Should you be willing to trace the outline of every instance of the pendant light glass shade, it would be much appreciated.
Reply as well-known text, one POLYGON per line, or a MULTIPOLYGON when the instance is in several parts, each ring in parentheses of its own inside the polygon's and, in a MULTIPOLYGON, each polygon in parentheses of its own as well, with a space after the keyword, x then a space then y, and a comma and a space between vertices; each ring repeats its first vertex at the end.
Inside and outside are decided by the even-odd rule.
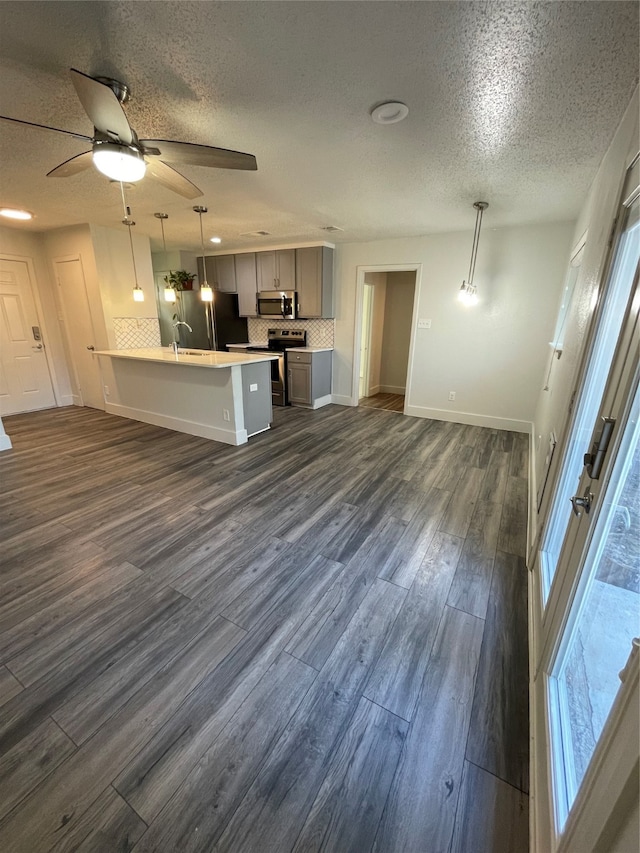
POLYGON ((487 202, 479 201, 472 204, 477 212, 468 277, 468 281, 463 281, 458 294, 458 299, 467 306, 475 306, 478 302, 477 288, 474 283, 474 275, 478 248, 483 211, 489 206, 487 202))
POLYGON ((144 302, 144 291, 137 284, 133 289, 133 298, 135 302, 144 302))
POLYGON ((202 258, 203 280, 200 284, 200 295, 201 301, 211 303, 213 302, 213 291, 206 278, 206 268, 204 248, 203 228, 202 219, 202 214, 207 212, 209 208, 202 206, 194 206, 193 210, 199 215, 202 258))
MULTIPOLYGON (((163 245, 163 252, 166 262, 166 243, 164 227, 164 220, 168 219, 168 214, 161 212, 153 213, 155 218, 160 219, 163 245)), ((175 303, 177 300, 176 291, 170 284, 164 287, 164 300, 169 303, 175 303)))
POLYGON ((171 303, 176 303, 176 290, 172 287, 164 287, 164 298, 166 302, 171 303))

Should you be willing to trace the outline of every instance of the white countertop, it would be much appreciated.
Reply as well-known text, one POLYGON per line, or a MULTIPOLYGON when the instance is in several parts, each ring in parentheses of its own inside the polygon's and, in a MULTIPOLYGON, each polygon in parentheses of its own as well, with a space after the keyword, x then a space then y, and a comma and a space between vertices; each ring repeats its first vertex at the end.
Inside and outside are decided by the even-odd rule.
POLYGON ((294 347, 287 350, 289 352, 312 352, 329 352, 333 351, 333 348, 327 347, 294 347))
POLYGON ((255 353, 249 354, 193 349, 180 351, 176 356, 171 349, 166 347, 154 347, 150 348, 96 351, 95 355, 117 358, 148 361, 160 363, 193 366, 209 368, 228 368, 249 363, 268 361, 278 359, 277 355, 255 353))
MULTIPOLYGON (((287 351, 296 352, 320 352, 333 351, 333 348, 329 347, 313 347, 308 346, 304 347, 296 347, 288 348, 287 351)), ((231 344, 227 345, 238 348, 261 347, 265 347, 268 346, 267 342, 250 342, 252 343, 231 344)))

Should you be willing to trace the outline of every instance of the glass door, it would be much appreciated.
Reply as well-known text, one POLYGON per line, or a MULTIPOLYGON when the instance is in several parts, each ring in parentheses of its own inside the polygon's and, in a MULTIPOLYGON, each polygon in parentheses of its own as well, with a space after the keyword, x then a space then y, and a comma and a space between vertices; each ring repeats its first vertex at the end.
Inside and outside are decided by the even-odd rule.
MULTIPOLYGON (((631 168, 608 276, 596 314, 596 325, 568 439, 541 546, 539 563, 544 611, 536 677, 544 681, 550 750, 552 805, 558 837, 568 825, 572 809, 594 789, 595 759, 621 705, 624 688, 619 676, 631 654, 633 638, 640 634, 640 390, 640 367, 638 363, 638 315, 640 304, 640 193, 637 171, 631 168)), ((638 744, 630 743, 624 747, 638 752, 638 744)))

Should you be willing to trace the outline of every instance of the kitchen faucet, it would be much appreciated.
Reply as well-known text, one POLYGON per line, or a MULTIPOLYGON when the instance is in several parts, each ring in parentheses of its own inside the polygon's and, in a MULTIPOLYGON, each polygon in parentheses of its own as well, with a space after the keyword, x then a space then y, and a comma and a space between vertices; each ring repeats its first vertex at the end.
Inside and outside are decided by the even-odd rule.
POLYGON ((194 332, 192 328, 189 324, 184 321, 179 320, 172 324, 175 331, 175 335, 176 339, 172 342, 172 346, 174 354, 178 356, 179 348, 179 337, 178 326, 185 326, 190 332, 194 332))

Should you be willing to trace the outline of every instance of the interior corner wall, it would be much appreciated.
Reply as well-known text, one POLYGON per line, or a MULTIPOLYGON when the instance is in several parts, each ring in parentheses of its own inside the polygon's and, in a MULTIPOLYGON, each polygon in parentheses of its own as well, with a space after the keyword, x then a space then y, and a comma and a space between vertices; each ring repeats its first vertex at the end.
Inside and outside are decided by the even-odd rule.
POLYGON ((115 229, 91 225, 90 230, 94 254, 98 287, 100 295, 109 348, 118 348, 115 326, 115 320, 122 318, 146 319, 158 321, 158 313, 149 237, 145 235, 132 233, 136 270, 138 283, 144 293, 144 302, 134 302, 132 292, 135 281, 131 249, 127 229, 115 229))
POLYGON ((474 307, 465 307, 457 298, 460 285, 466 276, 473 235, 470 231, 361 243, 339 244, 336 248, 336 320, 333 377, 334 401, 357 404, 357 390, 353 375, 358 269, 373 266, 407 267, 418 264, 417 285, 420 289, 417 317, 432 319, 431 329, 413 329, 414 345, 410 363, 410 381, 406 404, 410 414, 529 432, 541 383, 574 223, 558 223, 491 229, 490 209, 483 222, 476 272, 480 303, 474 307), (456 402, 450 403, 447 397, 452 390, 456 392, 456 402))
POLYGON ((52 378, 59 405, 70 405, 72 401, 72 388, 63 335, 61 315, 55 292, 55 286, 48 262, 43 234, 39 232, 22 231, 17 228, 0 226, 0 253, 26 258, 32 262, 35 276, 34 288, 36 288, 43 314, 40 318, 42 324, 44 340, 53 374, 52 378))
POLYGON ((381 390, 388 393, 405 394, 406 386, 416 277, 414 271, 401 271, 387 273, 387 287, 385 307, 381 365, 381 390))
POLYGON ((369 344, 369 395, 375 395, 380 391, 383 335, 385 316, 386 293, 387 273, 368 273, 365 277, 365 283, 373 287, 371 311, 371 334, 369 344))

